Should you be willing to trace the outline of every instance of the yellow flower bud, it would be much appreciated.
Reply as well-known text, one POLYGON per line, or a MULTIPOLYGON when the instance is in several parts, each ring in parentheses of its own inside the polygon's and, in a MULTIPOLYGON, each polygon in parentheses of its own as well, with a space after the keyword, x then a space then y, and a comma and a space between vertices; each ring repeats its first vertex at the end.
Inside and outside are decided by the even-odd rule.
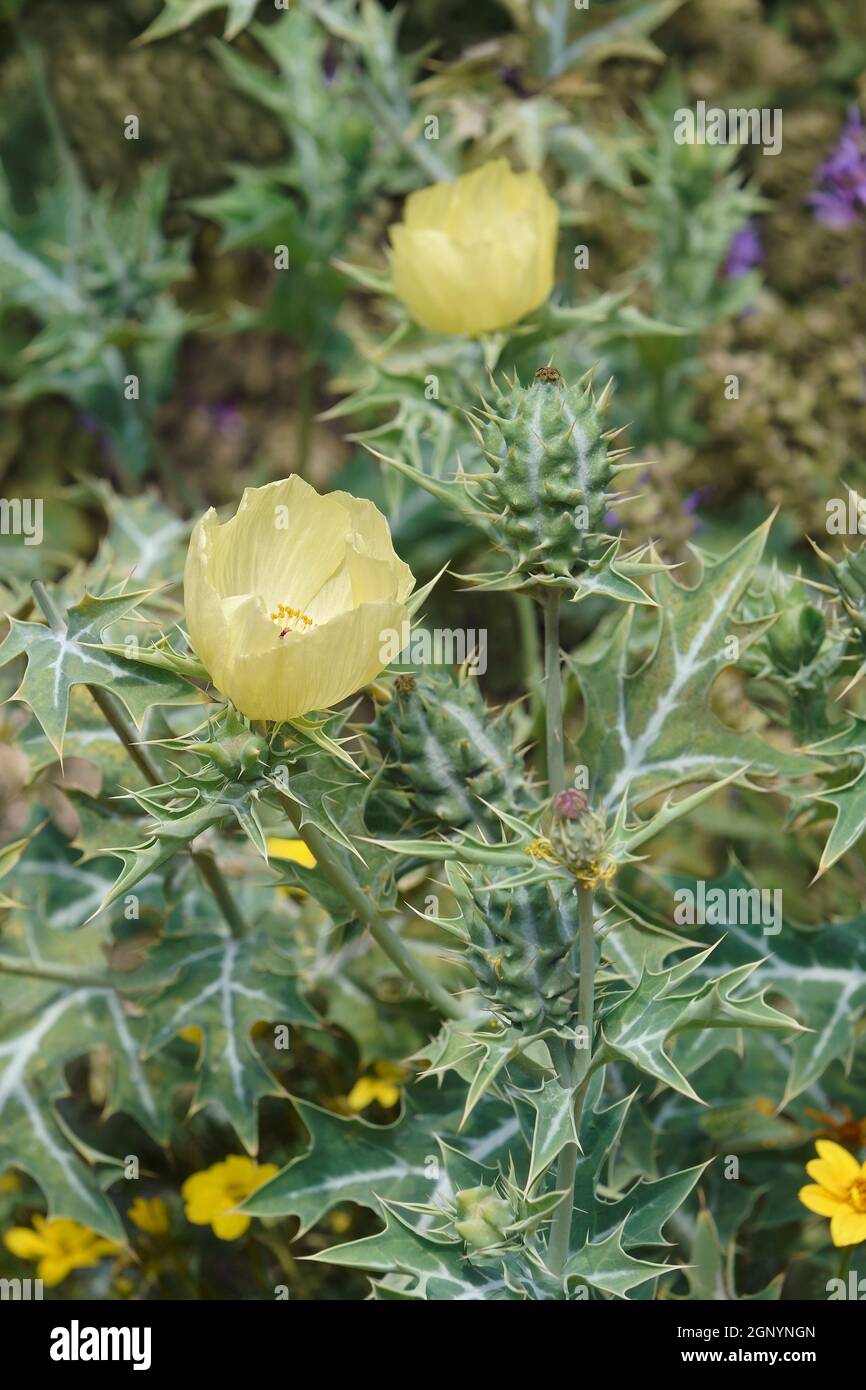
POLYGON ((516 175, 503 158, 489 162, 452 183, 440 183, 411 194, 406 201, 403 223, 390 227, 394 291, 420 325, 435 332, 475 336, 511 325, 546 301, 553 285, 558 219, 557 205, 547 193, 540 177, 532 171, 516 175))
POLYGON ((320 495, 298 475, 257 488, 247 488, 234 518, 222 525, 211 508, 193 528, 185 569, 184 592, 187 627, 196 652, 218 690, 249 718, 282 721, 330 707, 371 681, 388 662, 386 634, 400 629, 409 616, 404 603, 415 584, 410 570, 395 554, 386 519, 371 502, 340 492, 320 495))

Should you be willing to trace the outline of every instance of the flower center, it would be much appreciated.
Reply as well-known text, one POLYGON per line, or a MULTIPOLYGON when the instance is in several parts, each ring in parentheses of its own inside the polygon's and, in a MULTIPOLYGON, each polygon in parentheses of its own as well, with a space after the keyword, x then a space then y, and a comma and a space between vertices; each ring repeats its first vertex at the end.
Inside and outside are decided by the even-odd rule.
POLYGON ((270 619, 280 627, 279 637, 284 638, 288 633, 297 631, 304 632, 313 625, 314 620, 300 610, 279 602, 270 614, 270 619))
POLYGON ((855 1180, 850 1189, 848 1196, 848 1200, 850 1204, 856 1212, 866 1213, 866 1178, 861 1177, 855 1180))

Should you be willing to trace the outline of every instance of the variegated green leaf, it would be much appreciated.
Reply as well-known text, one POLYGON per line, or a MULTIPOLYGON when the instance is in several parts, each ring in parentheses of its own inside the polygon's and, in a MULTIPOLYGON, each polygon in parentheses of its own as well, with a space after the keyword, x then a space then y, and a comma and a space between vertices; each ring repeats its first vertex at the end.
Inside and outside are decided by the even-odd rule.
POLYGON ((753 961, 698 983, 703 968, 713 948, 693 954, 679 965, 658 972, 646 971, 634 989, 603 1012, 601 1027, 602 1044, 593 1058, 593 1067, 613 1059, 627 1060, 643 1071, 697 1101, 698 1095, 669 1054, 670 1046, 677 1035, 693 1029, 736 1028, 760 1028, 790 1033, 802 1031, 798 1022, 765 1003, 763 991, 744 996, 741 989, 759 966, 753 961))
POLYGON ((146 712, 155 705, 193 704, 204 699, 201 691, 180 676, 125 659, 100 648, 100 637, 106 628, 134 611, 148 595, 143 592, 98 598, 88 594, 69 610, 65 626, 57 630, 45 624, 12 620, 10 631, 0 648, 0 667, 22 654, 27 660, 27 669, 14 697, 28 703, 53 747, 62 753, 72 687, 83 684, 105 688, 121 701, 140 728, 146 712))
POLYGON ((587 1243, 569 1257, 564 1272, 566 1284, 585 1284, 591 1289, 617 1297, 626 1298, 630 1291, 648 1280, 675 1272, 674 1267, 637 1260, 625 1252, 622 1246, 623 1225, 600 1241, 587 1243))
POLYGON ((701 576, 693 588, 684 588, 665 572, 655 577, 655 593, 660 609, 658 640, 652 654, 636 672, 630 669, 629 640, 634 611, 627 608, 602 646, 571 661, 585 694, 586 722, 579 743, 579 760, 590 769, 595 793, 613 809, 626 797, 634 804, 659 791, 689 781, 707 781, 748 768, 752 775, 770 777, 801 774, 811 766, 803 755, 776 748, 751 732, 727 730, 708 707, 711 688, 719 672, 737 659, 736 637, 740 651, 763 630, 764 624, 737 624, 732 617, 762 555, 768 527, 767 522, 717 561, 704 560, 701 576))
POLYGON ((316 1024, 316 1017, 300 996, 295 978, 287 972, 290 967, 267 937, 252 935, 244 939, 198 935, 163 940, 155 949, 144 966, 129 977, 130 986, 159 986, 159 995, 147 1005, 149 1032, 145 1055, 151 1058, 183 1029, 192 1026, 202 1029, 203 1038, 192 1107, 213 1105, 224 1114, 250 1152, 257 1151, 257 1102, 266 1095, 283 1095, 282 1089, 262 1060, 250 1034, 256 1022, 316 1024))

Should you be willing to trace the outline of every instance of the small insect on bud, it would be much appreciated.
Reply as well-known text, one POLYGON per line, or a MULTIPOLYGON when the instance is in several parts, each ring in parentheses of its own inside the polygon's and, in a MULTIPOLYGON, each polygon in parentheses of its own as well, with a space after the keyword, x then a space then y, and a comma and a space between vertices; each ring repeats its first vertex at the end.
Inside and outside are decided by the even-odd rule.
POLYGON ((562 379, 561 374, 558 369, 550 365, 538 367, 534 374, 535 381, 550 383, 559 383, 562 379))
POLYGON ((415 676, 408 674, 403 675, 398 675, 395 680, 395 689, 398 696, 408 695, 414 692, 417 684, 415 676))

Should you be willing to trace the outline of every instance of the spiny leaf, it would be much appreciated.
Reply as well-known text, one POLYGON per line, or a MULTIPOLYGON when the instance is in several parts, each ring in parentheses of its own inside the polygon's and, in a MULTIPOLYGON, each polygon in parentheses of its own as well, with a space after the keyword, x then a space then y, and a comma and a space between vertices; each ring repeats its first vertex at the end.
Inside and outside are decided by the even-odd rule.
POLYGON ((145 1055, 151 1057, 187 1026, 197 1026, 204 1035, 193 1102, 194 1111, 210 1103, 222 1111, 250 1152, 257 1149, 257 1102, 265 1095, 283 1095, 281 1087, 262 1061, 249 1033, 257 1021, 316 1024, 316 1017, 300 997, 296 982, 276 947, 265 936, 252 936, 242 939, 193 936, 164 940, 155 949, 144 966, 130 977, 131 984, 160 986, 160 993, 147 1007, 150 1029, 145 1055))
POLYGON ((636 803, 661 790, 688 781, 709 781, 748 765, 756 776, 799 775, 815 766, 803 755, 776 749, 752 732, 727 730, 709 710, 710 691, 718 672, 735 661, 730 636, 736 635, 741 649, 757 636, 761 626, 735 624, 732 613, 748 585, 763 551, 769 522, 764 524, 718 561, 705 562, 702 575, 693 588, 683 588, 666 573, 655 576, 655 595, 660 608, 659 633, 654 652, 634 674, 629 672, 629 639, 634 610, 625 611, 603 646, 571 661, 585 694, 586 722, 579 742, 580 760, 592 769, 594 790, 613 809, 625 798, 636 803))
POLYGON ((22 654, 27 658, 27 670, 13 698, 23 700, 29 705, 58 755, 62 753, 71 689, 76 685, 87 684, 107 689, 122 702, 139 728, 147 711, 155 705, 191 704, 204 700, 202 692, 179 676, 151 668, 132 659, 121 658, 100 648, 100 637, 106 628, 135 610, 149 594, 145 591, 98 598, 87 593, 81 601, 69 609, 65 626, 58 630, 42 624, 11 619, 10 632, 0 648, 0 667, 22 654))

